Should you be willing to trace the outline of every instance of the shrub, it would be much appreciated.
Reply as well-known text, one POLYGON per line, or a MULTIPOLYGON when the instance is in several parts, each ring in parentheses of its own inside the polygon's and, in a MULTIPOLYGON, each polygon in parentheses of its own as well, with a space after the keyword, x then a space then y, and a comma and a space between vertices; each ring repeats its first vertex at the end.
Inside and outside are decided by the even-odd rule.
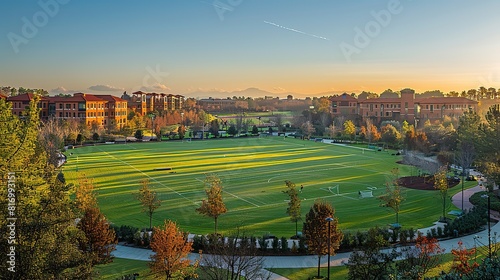
POLYGON ((282 237, 281 240, 281 252, 286 253, 289 251, 288 245, 288 241, 286 237, 282 237))
POLYGON ((275 236, 272 240, 272 247, 274 252, 278 252, 279 250, 279 239, 276 237, 275 236))

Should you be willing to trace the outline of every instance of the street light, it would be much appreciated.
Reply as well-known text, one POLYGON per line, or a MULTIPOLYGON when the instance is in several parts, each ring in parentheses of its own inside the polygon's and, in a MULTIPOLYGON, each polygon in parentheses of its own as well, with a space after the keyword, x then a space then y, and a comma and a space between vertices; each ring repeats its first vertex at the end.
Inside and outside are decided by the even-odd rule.
POLYGON ((332 217, 328 217, 325 219, 328 223, 328 268, 327 272, 328 278, 326 279, 330 280, 330 256, 331 238, 331 226, 330 226, 333 219, 332 217))
POLYGON ((487 194, 481 195, 482 198, 487 198, 488 214, 487 220, 488 226, 488 256, 490 260, 491 258, 491 234, 490 217, 490 196, 487 194))

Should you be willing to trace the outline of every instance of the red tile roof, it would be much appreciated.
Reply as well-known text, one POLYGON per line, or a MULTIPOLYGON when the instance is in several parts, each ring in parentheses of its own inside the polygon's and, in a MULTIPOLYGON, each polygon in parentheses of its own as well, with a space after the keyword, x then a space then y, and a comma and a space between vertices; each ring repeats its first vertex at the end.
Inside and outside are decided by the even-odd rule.
POLYGON ((127 100, 123 99, 113 95, 98 95, 98 97, 106 101, 123 102, 127 102, 127 100))
MULTIPOLYGON (((30 101, 34 98, 35 94, 31 93, 27 93, 25 94, 24 94, 13 96, 7 98, 7 101, 30 101)), ((48 100, 48 97, 42 96, 41 95, 41 100, 48 100)))
POLYGON ((366 99, 358 102, 362 103, 401 103, 401 98, 370 98, 368 99, 366 99))
POLYGON ((455 104, 476 104, 479 102, 471 100, 464 97, 429 97, 427 98, 415 99, 415 103, 424 104, 438 103, 455 104))

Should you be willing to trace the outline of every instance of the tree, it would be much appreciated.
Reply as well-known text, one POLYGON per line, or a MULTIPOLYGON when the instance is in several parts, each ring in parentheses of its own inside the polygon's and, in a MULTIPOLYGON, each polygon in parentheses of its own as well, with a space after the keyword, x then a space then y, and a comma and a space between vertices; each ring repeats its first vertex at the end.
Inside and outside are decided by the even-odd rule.
MULTIPOLYGON (((185 138, 186 128, 184 125, 180 125, 178 128, 178 133, 179 137, 181 140, 185 138)), ((161 139, 161 136, 158 138, 161 139)))
POLYGON ((149 179, 142 179, 141 182, 141 187, 138 192, 133 195, 141 202, 142 208, 142 212, 144 212, 148 215, 149 219, 149 229, 153 228, 152 227, 152 217, 155 210, 161 206, 161 200, 159 200, 157 193, 149 188, 149 179))
POLYGON ((352 280, 365 279, 376 280, 391 279, 390 276, 393 272, 394 260, 401 255, 394 249, 389 251, 381 250, 384 247, 388 246, 388 241, 383 236, 379 228, 370 228, 368 234, 366 242, 363 244, 361 249, 358 249, 352 252, 350 256, 347 264, 349 268, 348 277, 347 279, 352 280))
POLYGON ((401 187, 398 181, 399 177, 399 168, 394 168, 391 172, 391 177, 389 181, 390 182, 386 182, 386 189, 384 194, 378 197, 383 202, 382 206, 391 208, 395 212, 396 218, 396 224, 400 223, 398 218, 400 209, 401 204, 404 200, 401 187))
POLYGON ((85 257, 78 248, 78 238, 81 232, 73 225, 76 217, 72 208, 70 195, 73 186, 65 184, 64 176, 58 174, 54 165, 49 162, 45 149, 40 142, 38 135, 39 120, 38 97, 36 96, 29 104, 23 119, 13 115, 11 105, 4 100, 0 100, 0 155, 0 176, 4 183, 0 191, 0 226, 1 230, 0 241, 0 267, 2 279, 83 279, 89 277, 91 268, 87 264, 85 257), (9 223, 15 224, 15 235, 13 240, 7 232, 9 223), (13 254, 15 261, 10 261, 13 254), (17 218, 13 223, 11 218, 17 218))
POLYGON ((461 181, 462 189, 462 193, 461 210, 464 211, 464 205, 463 201, 464 197, 464 182, 466 174, 466 170, 468 170, 472 164, 476 155, 474 144, 465 140, 466 141, 460 141, 458 154, 455 156, 456 162, 461 168, 462 170, 462 177, 461 181))
POLYGON ((245 234, 241 232, 238 226, 236 232, 231 234, 232 237, 224 238, 213 235, 210 241, 210 245, 207 249, 208 254, 203 257, 200 262, 200 268, 204 275, 204 279, 216 280, 225 279, 238 280, 243 278, 248 279, 271 279, 270 274, 263 269, 264 265, 264 258, 256 247, 254 240, 252 243, 252 238, 248 238, 245 234))
POLYGON ((253 125, 252 130, 252 134, 257 135, 259 132, 258 127, 255 125, 253 125))
POLYGON ((478 161, 480 170, 487 178, 489 182, 493 182, 498 185, 500 182, 500 153, 498 147, 500 147, 500 105, 496 105, 490 106, 485 116, 486 122, 485 124, 481 125, 479 130, 480 134, 478 138, 475 142, 479 142, 478 153, 478 161))
POLYGON ((399 279, 423 279, 424 275, 431 269, 439 265, 442 259, 442 254, 445 250, 441 248, 436 238, 428 238, 425 236, 418 236, 416 240, 415 246, 408 246, 402 249, 403 256, 401 261, 397 262, 396 266, 397 268, 399 279))
POLYGON ((227 132, 228 134, 233 136, 237 134, 239 132, 235 129, 237 128, 233 125, 230 125, 230 126, 227 132))
POLYGON ((195 210, 203 215, 214 218, 214 231, 217 235, 217 225, 218 217, 222 214, 226 213, 227 209, 223 201, 222 196, 223 187, 220 178, 215 174, 207 174, 204 182, 207 199, 202 200, 202 205, 195 210))
POLYGON ((53 120, 49 120, 40 126, 38 136, 38 140, 44 149, 48 156, 49 163, 56 167, 59 166, 61 158, 60 152, 64 146, 64 132, 62 128, 57 121, 53 120))
MULTIPOLYGON (((100 136, 99 135, 96 131, 94 134, 93 132, 92 138, 94 142, 100 141, 99 140, 100 136)), ((75 140, 76 142, 76 138, 75 136, 75 140)))
POLYGON ((395 145, 398 145, 401 139, 401 135, 399 131, 392 125, 390 124, 385 125, 387 126, 382 127, 381 132, 381 140, 387 144, 395 145))
POLYGON ((136 131, 134 135, 134 136, 136 139, 141 140, 143 139, 144 134, 143 130, 139 130, 141 129, 137 130, 136 131))
POLYGON ((335 251, 339 248, 339 244, 343 237, 343 235, 338 227, 338 219, 334 217, 335 211, 332 206, 328 203, 320 200, 316 200, 307 214, 303 227, 303 231, 309 252, 318 255, 318 265, 317 276, 320 277, 320 272, 321 256, 325 254, 334 255, 335 251), (333 221, 329 222, 326 221, 327 218, 333 218, 333 221), (329 240, 331 244, 327 244, 329 240), (329 247, 331 251, 327 251, 329 247), (330 231, 330 236, 327 235, 330 231))
POLYGON ((164 273, 167 279, 185 279, 185 277, 197 277, 194 272, 194 269, 198 267, 198 260, 190 269, 190 260, 188 259, 188 255, 192 250, 192 242, 187 241, 187 234, 180 231, 175 222, 164 220, 164 229, 158 227, 154 227, 152 239, 150 246, 155 255, 151 255, 150 269, 156 273, 164 273))
POLYGON ((293 182, 287 180, 285 183, 288 189, 284 192, 289 195, 289 199, 288 206, 286 213, 290 216, 290 220, 295 223, 295 236, 298 237, 298 223, 301 219, 301 201, 299 197, 298 198, 298 193, 293 182))
POLYGON ((314 127, 310 121, 306 121, 308 122, 303 123, 301 127, 301 130, 305 137, 305 138, 309 139, 314 132, 315 131, 314 127))
POLYGON ((471 263, 471 258, 475 253, 476 249, 469 250, 463 246, 462 241, 458 241, 458 249, 452 249, 451 252, 454 257, 453 262, 452 268, 452 272, 458 273, 461 277, 465 276, 469 276, 473 271, 473 270, 479 266, 475 261, 471 263))
POLYGON ((116 236, 114 231, 110 226, 110 224, 100 210, 97 203, 97 199, 94 190, 94 182, 83 174, 78 179, 79 185, 76 192, 76 199, 75 203, 77 207, 83 215, 77 226, 84 234, 79 240, 79 249, 87 255, 91 265, 106 263, 110 262, 112 259, 111 252, 115 250, 116 240, 116 236))
POLYGON ((115 250, 116 236, 114 231, 107 220, 96 205, 86 209, 83 216, 77 225, 77 228, 83 231, 85 235, 84 237, 80 239, 80 244, 79 248, 85 253, 89 255, 91 260, 92 265, 107 263, 112 260, 111 252, 115 250))
POLYGON ((328 134, 328 135, 331 139, 335 138, 336 134, 336 129, 334 124, 332 123, 326 130, 326 131, 328 134))
POLYGON ((344 128, 344 135, 350 138, 350 139, 354 139, 355 134, 356 130, 354 123, 350 120, 348 120, 343 123, 344 128))
POLYGON ((439 169, 439 170, 434 176, 434 188, 438 190, 439 190, 443 205, 442 211, 442 218, 445 222, 446 218, 446 201, 448 198, 448 182, 446 174, 447 172, 447 168, 448 167, 444 166, 439 169))

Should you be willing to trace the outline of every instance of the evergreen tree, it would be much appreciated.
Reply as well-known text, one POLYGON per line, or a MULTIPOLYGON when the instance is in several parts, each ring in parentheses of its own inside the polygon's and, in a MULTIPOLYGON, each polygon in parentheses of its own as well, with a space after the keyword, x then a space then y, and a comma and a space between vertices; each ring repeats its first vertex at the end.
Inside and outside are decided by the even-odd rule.
POLYGON ((39 113, 37 96, 30 104, 22 118, 12 115, 11 105, 0 99, 0 174, 2 181, 0 192, 0 228, 9 230, 8 234, 0 234, 0 271, 0 279, 85 279, 90 277, 91 269, 87 264, 85 255, 79 251, 77 241, 81 234, 74 224, 75 218, 70 197, 71 187, 65 184, 63 176, 59 176, 55 166, 50 164, 44 148, 38 140, 39 113))

